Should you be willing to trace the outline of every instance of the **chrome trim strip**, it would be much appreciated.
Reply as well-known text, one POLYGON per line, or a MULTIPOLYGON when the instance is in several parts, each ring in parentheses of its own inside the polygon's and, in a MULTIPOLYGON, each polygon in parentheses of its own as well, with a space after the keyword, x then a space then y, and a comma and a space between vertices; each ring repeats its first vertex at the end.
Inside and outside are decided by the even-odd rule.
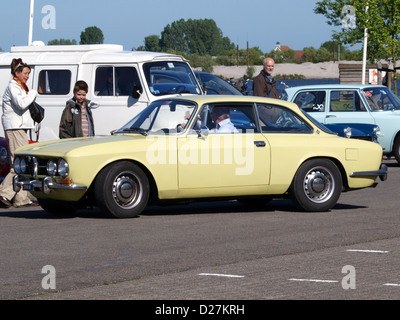
POLYGON ((382 181, 385 181, 387 178, 387 165, 383 164, 382 163, 380 170, 372 171, 368 171, 352 172, 350 175, 350 177, 358 177, 379 176, 382 181))
POLYGON ((18 192, 22 187, 23 189, 23 185, 29 185, 34 189, 38 189, 42 190, 46 194, 50 193, 51 188, 52 189, 77 190, 86 190, 87 188, 86 186, 74 184, 70 184, 70 185, 67 184, 53 183, 51 177, 45 177, 42 182, 35 180, 27 181, 19 180, 23 177, 16 175, 13 178, 13 188, 15 192, 18 192))

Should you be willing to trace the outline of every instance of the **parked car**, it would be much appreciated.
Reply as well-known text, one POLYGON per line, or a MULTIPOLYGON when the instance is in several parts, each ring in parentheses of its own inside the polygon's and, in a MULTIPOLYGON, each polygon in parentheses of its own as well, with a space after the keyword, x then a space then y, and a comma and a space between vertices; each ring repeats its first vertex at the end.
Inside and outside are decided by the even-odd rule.
POLYGON ((226 81, 215 75, 210 73, 199 71, 194 71, 195 75, 196 75, 197 79, 203 88, 203 91, 208 95, 242 95, 242 93, 233 86, 226 81))
MULTIPOLYGON (((371 124, 357 123, 325 123, 325 127, 340 136, 344 137, 364 140, 376 142, 380 133, 380 129, 378 125, 371 124)), ((241 91, 243 95, 253 95, 253 80, 247 79, 243 84, 241 91)), ((285 83, 278 81, 279 86, 278 87, 280 91, 284 91, 288 87, 285 83)), ((283 93, 283 99, 286 100, 287 98, 287 94, 283 93)))
POLYGON ((353 127, 357 124, 370 124, 379 126, 380 135, 377 137, 378 143, 382 146, 384 154, 388 156, 394 156, 400 164, 400 100, 388 87, 377 85, 353 85, 329 84, 325 85, 302 86, 286 88, 283 99, 289 101, 296 103, 302 110, 308 113, 313 117, 324 124, 337 123, 342 123, 353 127))
POLYGON ((8 145, 6 139, 2 137, 0 137, 0 184, 4 179, 5 177, 8 173, 10 169, 10 157, 8 151, 8 145))
MULTIPOLYGON (((378 143, 378 138, 380 135, 380 130, 379 126, 373 124, 359 123, 328 123, 322 124, 326 129, 342 137, 357 139, 378 143)), ((307 116, 312 117, 311 115, 303 111, 307 116)), ((318 120, 313 119, 317 122, 318 120)))
POLYGON ((186 201, 210 199, 237 199, 241 201, 267 201, 274 197, 289 196, 300 210, 311 211, 327 211, 337 203, 342 190, 350 191, 375 186, 377 176, 385 180, 387 173, 386 166, 381 164, 383 150, 378 144, 339 137, 325 131, 322 126, 306 117, 295 104, 279 100, 259 97, 237 96, 194 95, 184 97, 166 98, 155 101, 111 136, 98 136, 87 138, 76 138, 42 142, 18 148, 13 166, 17 174, 14 179, 14 191, 23 189, 31 192, 45 210, 53 213, 72 212, 78 208, 95 206, 101 208, 104 212, 120 218, 137 216, 150 204, 172 201, 186 201), (227 133, 220 133, 218 126, 232 129, 227 133))
MULTIPOLYGON (((10 80, 10 65, 13 58, 21 58, 33 68, 28 83, 29 88, 38 91, 36 102, 46 109, 46 116, 40 124, 40 141, 58 139, 60 118, 67 100, 73 97, 73 88, 77 79, 84 80, 89 84, 88 99, 95 103, 96 108, 92 105, 97 135, 106 135, 122 126, 126 121, 139 113, 153 101, 162 97, 190 94, 202 94, 201 88, 187 60, 178 55, 154 52, 132 51, 124 51, 122 46, 105 44, 46 46, 37 42, 37 45, 12 47, 10 52, 0 52, 0 100, 10 80)), ((0 162, 0 180, 9 172, 9 165, 0 162)), ((0 137, 4 137, 3 127, 0 125, 0 137)), ((3 112, 0 107, 0 117, 3 112)))

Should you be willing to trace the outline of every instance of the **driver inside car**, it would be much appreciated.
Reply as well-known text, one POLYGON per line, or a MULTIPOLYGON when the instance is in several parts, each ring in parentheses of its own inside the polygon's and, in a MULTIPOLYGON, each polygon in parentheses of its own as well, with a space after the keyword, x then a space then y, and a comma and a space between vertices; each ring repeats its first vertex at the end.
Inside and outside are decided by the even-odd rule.
POLYGON ((229 108, 227 107, 214 107, 212 111, 212 119, 216 127, 212 129, 211 128, 210 133, 237 133, 239 132, 230 119, 229 108))

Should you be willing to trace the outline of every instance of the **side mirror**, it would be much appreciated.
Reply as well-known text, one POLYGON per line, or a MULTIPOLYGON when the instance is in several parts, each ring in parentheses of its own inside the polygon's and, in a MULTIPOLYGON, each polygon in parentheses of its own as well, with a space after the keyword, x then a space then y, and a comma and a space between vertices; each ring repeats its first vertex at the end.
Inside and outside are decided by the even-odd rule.
POLYGON ((141 90, 140 86, 135 85, 132 90, 132 97, 135 99, 139 99, 139 98, 141 95, 141 90))
POLYGON ((201 128, 198 132, 198 138, 204 140, 208 137, 209 133, 209 129, 205 126, 201 128))

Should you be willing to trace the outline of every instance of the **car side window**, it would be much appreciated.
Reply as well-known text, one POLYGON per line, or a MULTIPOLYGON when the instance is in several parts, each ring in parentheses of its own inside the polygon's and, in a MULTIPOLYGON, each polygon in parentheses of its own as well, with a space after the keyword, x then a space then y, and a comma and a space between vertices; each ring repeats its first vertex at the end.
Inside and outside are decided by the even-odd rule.
POLYGON ((254 110, 252 104, 213 104, 204 106, 200 114, 201 123, 201 127, 207 127, 210 133, 243 133, 250 132, 252 133, 257 132, 254 110))
POLYGON ((37 90, 40 95, 65 95, 69 94, 70 90, 71 78, 71 70, 41 70, 39 74, 38 83, 38 90, 37 90))
POLYGON ((360 99, 359 95, 357 91, 347 90, 340 90, 336 91, 331 91, 330 96, 330 112, 365 112, 366 110, 364 105, 360 99))
POLYGON ((326 92, 324 91, 308 91, 304 92, 300 92, 296 97, 294 101, 299 107, 300 108, 306 112, 324 112, 325 110, 325 102, 326 92))
POLYGON ((107 66, 103 67, 99 67, 96 69, 95 88, 95 95, 100 96, 128 96, 132 95, 133 88, 142 92, 142 88, 137 71, 135 67, 120 67, 107 66))
POLYGON ((257 104, 257 108, 260 121, 261 128, 263 133, 311 133, 313 129, 300 117, 296 114, 290 110, 283 107, 271 104, 257 104))

